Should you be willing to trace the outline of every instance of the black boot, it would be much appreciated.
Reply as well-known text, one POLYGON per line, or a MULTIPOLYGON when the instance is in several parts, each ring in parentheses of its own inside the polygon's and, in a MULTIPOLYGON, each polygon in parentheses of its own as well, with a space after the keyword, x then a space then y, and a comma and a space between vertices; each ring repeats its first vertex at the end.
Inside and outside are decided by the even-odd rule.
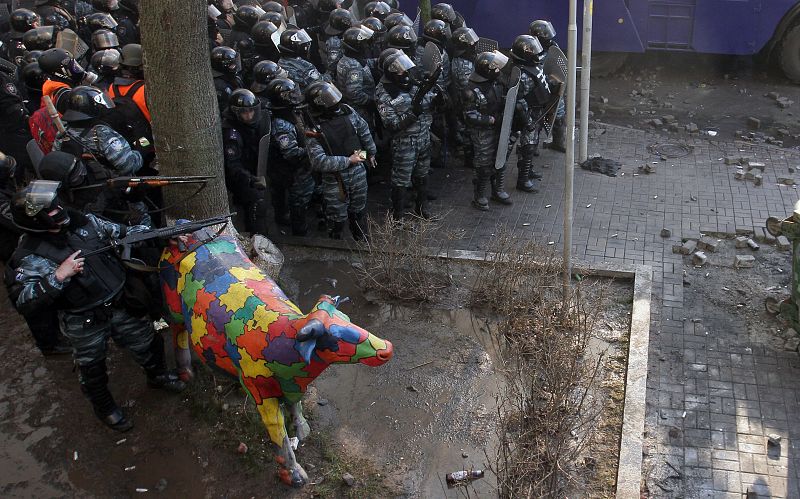
POLYGON ((363 241, 368 239, 366 218, 365 213, 366 209, 358 213, 353 213, 349 214, 349 225, 351 233, 355 241, 363 241))
POLYGON ((307 207, 290 207, 291 227, 293 237, 294 236, 307 236, 308 228, 306 217, 307 207))
POLYGON ((143 367, 147 376, 147 385, 152 388, 162 389, 170 392, 177 393, 181 392, 186 388, 186 384, 179 378, 177 374, 167 370, 164 349, 163 337, 157 333, 154 336, 149 349, 150 357, 143 367))
POLYGON ((415 204, 414 213, 419 217, 430 220, 436 217, 428 210, 427 203, 428 198, 427 193, 427 177, 414 181, 415 204))
POLYGON ((86 365, 79 366, 81 390, 89 400, 98 419, 114 431, 125 432, 133 428, 133 422, 127 418, 121 408, 117 406, 107 386, 108 379, 105 359, 86 365))
POLYGON ((520 148, 518 155, 518 160, 517 164, 518 170, 518 174, 516 188, 518 190, 531 193, 534 192, 538 192, 533 181, 531 179, 533 149, 534 145, 527 145, 520 148))
POLYGON ((342 222, 334 222, 330 223, 329 233, 329 237, 332 239, 341 240, 342 238, 345 224, 342 220, 342 222))
POLYGON ((509 194, 505 190, 505 183, 506 167, 502 168, 494 171, 494 174, 491 178, 491 184, 492 190, 491 199, 502 204, 508 205, 513 204, 509 194))
POLYGON ((391 192, 392 212, 392 218, 395 220, 402 220, 406 211, 405 207, 406 199, 406 187, 392 186, 391 192))
POLYGON ((474 197, 471 204, 477 209, 483 211, 489 211, 489 205, 487 195, 488 179, 479 172, 476 172, 476 177, 473 181, 474 187, 474 197))
POLYGON ((552 141, 549 148, 561 152, 566 152, 566 120, 562 117, 555 120, 552 132, 552 141))
POLYGON ((539 148, 539 144, 538 142, 536 143, 531 145, 532 149, 532 155, 535 157, 539 157, 540 155, 539 148))

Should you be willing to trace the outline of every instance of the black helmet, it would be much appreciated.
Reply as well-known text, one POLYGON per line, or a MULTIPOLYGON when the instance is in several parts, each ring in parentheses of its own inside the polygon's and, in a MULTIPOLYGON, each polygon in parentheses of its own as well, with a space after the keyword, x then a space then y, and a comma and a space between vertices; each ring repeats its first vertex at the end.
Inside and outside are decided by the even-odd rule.
POLYGON ((47 79, 47 77, 40 67, 38 62, 28 62, 21 70, 21 79, 25 86, 30 91, 41 92, 43 84, 47 79))
POLYGON ((443 21, 438 19, 432 19, 425 24, 422 37, 427 40, 433 42, 441 47, 445 45, 452 35, 449 25, 443 21))
POLYGON ((384 19, 383 22, 386 27, 386 29, 390 31, 393 27, 401 25, 411 27, 413 26, 413 21, 405 14, 401 12, 393 12, 384 19))
POLYGON ((312 40, 311 38, 304 29, 292 28, 284 30, 280 37, 279 51, 283 54, 300 57, 306 57, 307 59, 311 46, 312 40))
POLYGON ((259 18, 259 22, 264 22, 264 21, 272 23, 277 29, 285 28, 285 17, 281 14, 273 11, 269 11, 262 14, 259 18))
POLYGON ((285 16, 285 10, 282 4, 276 1, 270 0, 261 4, 261 8, 266 12, 276 12, 281 14, 285 16))
POLYGON ((339 0, 318 0, 317 7, 318 11, 323 14, 328 14, 337 8, 341 6, 339 0))
POLYGON ((39 50, 34 50, 32 51, 28 51, 24 54, 23 59, 26 64, 28 63, 37 62, 39 57, 43 54, 43 51, 39 50))
POLYGON ((361 25, 367 27, 375 33, 384 33, 387 31, 385 26, 381 20, 375 17, 367 17, 361 21, 361 25))
POLYGON ((261 102, 249 89, 240 88, 232 92, 229 98, 228 103, 230 111, 235 117, 239 121, 244 124, 251 125, 257 122, 260 116, 261 102))
POLYGON ((373 1, 365 4, 364 11, 365 17, 374 17, 383 22, 386 18, 392 11, 391 7, 385 2, 381 1, 373 1))
POLYGON ((415 50, 417 43, 417 35, 412 27, 403 25, 399 25, 389 29, 387 37, 387 43, 388 47, 401 49, 402 50, 415 50))
POLYGON ((121 62, 121 54, 117 49, 113 48, 102 50, 100 50, 94 53, 91 58, 91 66, 101 74, 107 76, 113 74, 119 70, 121 62))
POLYGON ((43 179, 60 182, 63 185, 69 187, 77 187, 83 185, 85 182, 87 171, 85 165, 75 156, 62 151, 56 151, 54 150, 43 157, 38 167, 39 173, 43 179))
POLYGON ((475 68, 469 79, 474 82, 481 82, 490 81, 496 79, 497 77, 508 62, 508 57, 496 50, 492 52, 483 52, 478 55, 475 61, 475 68))
POLYGON ((303 101, 303 97, 299 85, 292 80, 287 78, 276 78, 268 84, 266 92, 272 109, 284 109, 298 107, 303 101))
POLYGON ((356 26, 358 27, 353 27, 344 32, 343 39, 343 46, 348 49, 363 55, 366 54, 370 41, 374 35, 374 31, 365 26, 356 26))
POLYGON ((404 90, 410 89, 413 84, 413 80, 411 79, 410 70, 415 67, 414 63, 403 51, 399 51, 386 57, 382 68, 384 77, 404 90))
POLYGON ((251 5, 241 5, 233 15, 234 22, 234 26, 240 30, 249 32, 254 25, 259 21, 259 19, 264 12, 258 7, 251 5))
POLYGON ((13 11, 10 16, 10 24, 13 31, 21 35, 29 30, 39 27, 41 23, 41 19, 38 14, 31 10, 23 8, 20 8, 13 11))
POLYGON ((99 117, 104 114, 107 110, 115 107, 114 102, 101 90, 95 87, 85 86, 77 86, 70 91, 67 97, 66 110, 63 116, 63 120, 68 122, 86 120, 99 117))
POLYGON ((399 1, 397 0, 386 0, 386 2, 390 7, 393 11, 398 10, 399 10, 399 1))
POLYGON ((449 26, 456 22, 457 18, 455 10, 451 4, 445 3, 440 3, 431 7, 431 19, 437 19, 443 21, 449 25, 449 26))
POLYGON ((355 20, 349 10, 338 8, 330 12, 327 26, 325 28, 325 33, 332 36, 340 35, 355 24, 355 20))
POLYGON ((50 26, 55 27, 58 31, 70 28, 70 23, 69 19, 57 11, 53 11, 43 17, 42 22, 43 26, 50 26))
POLYGON ((391 56, 398 53, 403 52, 399 49, 395 48, 387 48, 381 52, 377 60, 376 68, 382 73, 386 60, 391 56))
POLYGON ((43 26, 27 31, 23 36, 23 43, 27 50, 46 50, 51 48, 54 46, 56 37, 56 29, 52 26, 43 26))
POLYGON ((543 54, 544 50, 538 38, 530 35, 519 35, 512 44, 511 52, 511 56, 514 61, 520 64, 527 65, 534 65, 540 63, 543 59, 543 54))
POLYGON ((323 81, 319 81, 313 83, 306 88, 305 93, 305 101, 315 113, 321 113, 338 107, 342 99, 342 93, 333 84, 323 81))
POLYGON ((225 46, 220 46, 212 49, 211 54, 211 66, 214 71, 224 74, 236 75, 240 73, 242 69, 242 65, 240 57, 238 53, 235 49, 225 46))
POLYGON ((534 20, 529 27, 529 35, 536 37, 541 41, 549 41, 556 37, 556 32, 551 22, 544 20, 534 20))
POLYGON ((260 93, 265 90, 270 82, 277 78, 289 78, 288 72, 273 61, 267 60, 261 60, 253 68, 252 74, 253 82, 251 85, 251 90, 255 93, 260 93))
POLYGON ((67 81, 76 83, 80 81, 84 74, 84 69, 76 62, 71 53, 64 49, 58 48, 52 48, 43 52, 38 61, 40 67, 48 76, 67 81))
POLYGON ((118 24, 114 18, 108 12, 96 12, 85 17, 85 23, 91 32, 94 32, 100 29, 115 30, 118 24))
POLYGON ((111 11, 119 9, 119 0, 92 0, 91 5, 96 9, 100 11, 107 12, 111 12, 111 11))
POLYGON ((452 32, 451 43, 455 55, 460 55, 474 49, 479 39, 473 28, 461 27, 452 32))
POLYGON ((8 181, 14 178, 16 173, 16 160, 12 156, 4 154, 3 152, 0 152, 0 184, 6 185, 8 181))
POLYGON ((271 37, 278 29, 272 22, 266 21, 260 21, 254 25, 251 31, 251 37, 257 47, 266 47, 272 49, 276 48, 271 37))
POLYGON ((122 47, 120 51, 121 55, 121 65, 130 68, 140 68, 143 64, 143 52, 141 44, 130 43, 122 47))
POLYGON ((52 231, 62 231, 66 229, 70 220, 69 214, 60 203, 58 197, 58 190, 61 182, 46 180, 36 180, 13 195, 10 205, 10 210, 15 225, 24 231, 40 233, 52 231))
POLYGON ((105 29, 101 29, 94 32, 92 36, 92 45, 95 51, 106 49, 119 47, 119 41, 117 35, 113 32, 105 29))

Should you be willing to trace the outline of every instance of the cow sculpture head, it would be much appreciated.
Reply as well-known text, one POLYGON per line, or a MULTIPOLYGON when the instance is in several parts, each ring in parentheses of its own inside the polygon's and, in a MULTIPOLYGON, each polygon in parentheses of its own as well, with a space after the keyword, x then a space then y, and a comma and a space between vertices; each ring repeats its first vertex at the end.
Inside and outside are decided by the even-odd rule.
POLYGON ((307 317, 308 321, 298 332, 296 337, 297 348, 307 363, 320 362, 325 364, 344 363, 361 363, 371 366, 379 366, 390 360, 393 354, 393 345, 387 340, 383 340, 351 322, 348 316, 336 308, 340 298, 323 295, 307 317))

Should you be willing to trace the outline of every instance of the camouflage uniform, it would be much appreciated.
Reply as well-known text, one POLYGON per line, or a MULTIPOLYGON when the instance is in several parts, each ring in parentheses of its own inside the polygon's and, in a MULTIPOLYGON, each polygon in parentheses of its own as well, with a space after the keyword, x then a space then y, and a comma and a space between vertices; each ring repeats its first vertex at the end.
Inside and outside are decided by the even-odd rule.
POLYGON ((456 57, 452 59, 451 68, 451 79, 450 88, 451 101, 453 108, 454 136, 458 145, 464 149, 465 159, 465 166, 472 168, 473 157, 472 147, 463 117, 463 105, 461 101, 464 92, 467 88, 469 84, 469 77, 472 73, 474 69, 474 62, 468 59, 460 57, 456 57))
POLYGON ((520 66, 521 74, 514 119, 514 133, 511 138, 509 152, 515 141, 519 140, 518 153, 518 168, 517 189, 529 192, 535 192, 536 188, 533 180, 541 177, 533 171, 533 157, 538 155, 539 134, 543 109, 550 97, 550 90, 540 65, 530 67, 520 66))
POLYGON ((499 128, 502 122, 502 114, 504 102, 501 85, 493 80, 481 83, 471 82, 463 95, 464 109, 464 117, 474 149, 475 177, 475 195, 473 203, 476 208, 483 210, 488 209, 488 202, 486 196, 487 183, 492 179, 492 197, 499 201, 505 174, 505 167, 499 170, 494 169, 499 137, 499 128))
POLYGON ((327 74, 330 80, 336 79, 338 62, 343 57, 342 40, 341 36, 330 36, 325 42, 323 46, 323 52, 325 59, 325 66, 327 69, 327 74))
MULTIPOLYGON (((442 106, 433 112, 431 118, 431 130, 441 143, 437 142, 438 146, 432 162, 436 167, 441 167, 445 166, 445 144, 446 134, 456 126, 451 117, 451 107, 449 103, 445 106, 442 106)), ((442 92, 446 92, 451 83, 451 68, 449 54, 440 48, 442 56, 442 70, 439 75, 437 82, 437 86, 442 92)), ((425 48, 425 44, 419 44, 416 48, 415 54, 413 59, 418 69, 422 67, 422 61, 425 48)))
POLYGON ((273 206, 277 199, 281 199, 288 192, 288 199, 292 230, 293 235, 304 236, 307 232, 306 213, 314 193, 315 183, 311 173, 309 161, 304 139, 299 140, 298 130, 293 123, 282 117, 273 116, 271 132, 271 160, 268 170, 273 206))
POLYGON ((375 89, 375 82, 367 63, 362 63, 357 59, 344 55, 339 61, 336 71, 336 85, 342 93, 344 101, 355 109, 358 113, 368 124, 372 130, 375 89))
POLYGON ((64 145, 71 141, 79 143, 115 174, 121 176, 128 176, 135 175, 143 165, 143 160, 140 153, 132 148, 125 138, 108 126, 103 124, 98 124, 89 129, 70 127, 67 132, 69 140, 57 139, 54 144, 54 150, 61 150, 64 145))
POLYGON ((303 92, 307 86, 317 81, 330 81, 329 77, 320 73, 313 64, 299 57, 292 57, 282 56, 277 63, 288 72, 289 78, 296 82, 300 87, 303 92))
POLYGON ((326 216, 330 224, 330 234, 332 238, 341 238, 345 221, 349 219, 351 232, 356 240, 364 238, 366 204, 367 198, 367 183, 364 163, 351 164, 348 157, 356 150, 365 150, 369 158, 376 155, 376 148, 367 124, 350 106, 343 105, 344 114, 328 119, 321 119, 319 125, 327 144, 323 144, 315 138, 309 138, 307 143, 312 169, 321 173, 322 185, 326 207, 326 216), (326 150, 329 145, 331 150, 326 150))

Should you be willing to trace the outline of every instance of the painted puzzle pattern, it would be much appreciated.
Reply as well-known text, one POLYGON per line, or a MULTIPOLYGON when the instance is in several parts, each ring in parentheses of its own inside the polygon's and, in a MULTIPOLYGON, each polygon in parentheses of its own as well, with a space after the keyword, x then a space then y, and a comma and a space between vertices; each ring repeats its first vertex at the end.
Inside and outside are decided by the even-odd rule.
POLYGON ((336 299, 324 294, 309 314, 304 314, 285 295, 278 285, 249 260, 237 243, 224 235, 184 256, 175 245, 165 249, 160 262, 160 273, 168 319, 175 334, 176 354, 180 368, 191 369, 185 364, 189 356, 177 354, 179 349, 188 353, 189 346, 207 363, 216 366, 237 377, 255 401, 272 440, 281 447, 286 436, 279 402, 297 403, 310 383, 331 363, 362 363, 374 366, 381 365, 392 356, 392 344, 352 324, 347 316, 335 308, 336 299), (303 330, 302 340, 298 340, 298 335, 307 323, 310 327, 303 330))

